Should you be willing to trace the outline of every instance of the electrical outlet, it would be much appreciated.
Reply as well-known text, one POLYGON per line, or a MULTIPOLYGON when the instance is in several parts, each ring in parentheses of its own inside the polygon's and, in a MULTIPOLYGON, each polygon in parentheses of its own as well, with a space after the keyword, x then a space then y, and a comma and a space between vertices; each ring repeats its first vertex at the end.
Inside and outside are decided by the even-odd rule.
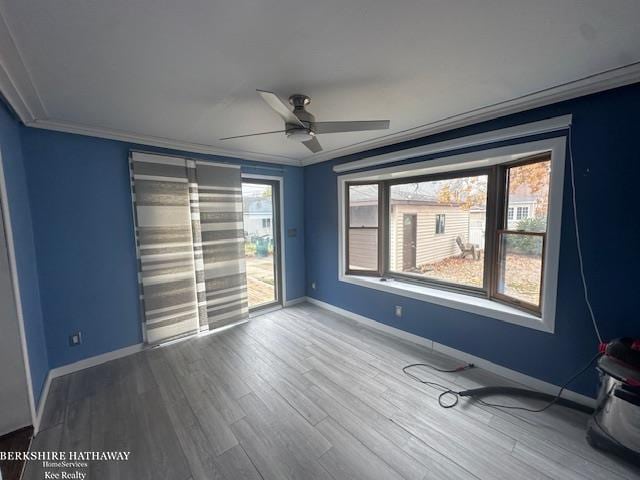
POLYGON ((74 333, 69 336, 69 345, 73 347, 78 345, 82 343, 82 335, 80 331, 74 333))
POLYGON ((402 306, 395 306, 395 316, 399 318, 403 317, 402 316, 403 311, 402 306))
POLYGON ((311 288, 314 290, 316 290, 316 283, 315 281, 311 283, 311 288))

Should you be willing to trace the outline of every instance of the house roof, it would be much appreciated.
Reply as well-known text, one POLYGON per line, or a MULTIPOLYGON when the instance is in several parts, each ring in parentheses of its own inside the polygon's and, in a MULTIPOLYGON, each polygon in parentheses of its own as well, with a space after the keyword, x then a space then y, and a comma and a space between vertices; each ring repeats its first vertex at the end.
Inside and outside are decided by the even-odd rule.
POLYGON ((536 202, 539 198, 532 195, 523 195, 515 194, 509 196, 509 202, 514 203, 529 203, 536 202))
MULTIPOLYGON (((398 204, 454 206, 462 205, 462 202, 453 202, 443 203, 438 200, 438 192, 441 186, 436 182, 397 185, 392 187, 392 193, 391 204, 398 204)), ((377 188, 372 185, 360 185, 350 190, 350 201, 352 205, 356 205, 363 206, 376 204, 378 195, 377 188)), ((523 186, 509 196, 509 203, 532 203, 538 201, 540 196, 532 194, 526 186, 523 186)), ((486 206, 474 205, 469 210, 476 211, 485 210, 486 206)))
MULTIPOLYGON (((391 203, 414 204, 424 204, 443 205, 438 200, 438 193, 439 187, 435 184, 420 183, 418 184, 410 184, 394 186, 392 191, 391 203)), ((373 204, 377 202, 377 188, 372 185, 361 185, 350 189, 350 200, 351 204, 364 205, 369 204, 373 204)), ((449 203, 452 205, 457 205, 457 203, 449 203)))

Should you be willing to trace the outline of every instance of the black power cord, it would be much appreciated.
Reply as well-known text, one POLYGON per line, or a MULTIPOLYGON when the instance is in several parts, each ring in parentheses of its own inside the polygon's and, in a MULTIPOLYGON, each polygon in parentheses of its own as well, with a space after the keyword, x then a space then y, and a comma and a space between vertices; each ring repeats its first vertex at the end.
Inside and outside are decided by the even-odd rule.
MULTIPOLYGON (((466 394, 472 390, 464 391, 457 391, 438 383, 424 380, 408 371, 411 368, 421 366, 427 367, 440 372, 452 373, 462 371, 473 367, 473 364, 469 364, 449 370, 436 368, 432 365, 424 363, 409 364, 402 369, 405 374, 414 380, 438 390, 441 392, 438 398, 439 405, 444 408, 451 408, 457 405, 460 397, 470 397, 480 404, 489 407, 538 413, 546 410, 555 404, 559 403, 571 407, 573 403, 565 400, 561 396, 565 389, 577 378, 592 366, 592 364, 603 354, 599 353, 590 359, 588 363, 566 381, 560 388, 557 394, 546 404, 542 407, 536 409, 524 407, 487 402, 478 398, 474 398, 471 394, 466 394), (452 403, 445 403, 443 399, 448 395, 452 395, 454 399, 452 403)), ((531 392, 538 398, 547 396, 539 392, 530 391, 523 389, 518 389, 519 394, 526 396, 527 392, 531 392)))
POLYGON ((416 381, 441 391, 441 393, 438 398, 439 405, 443 408, 451 408, 457 405, 459 401, 459 393, 443 385, 433 382, 424 380, 409 372, 408 369, 416 367, 426 367, 439 372, 446 373, 453 373, 463 371, 468 369, 475 368, 474 364, 470 363, 456 367, 452 369, 442 369, 426 363, 414 363, 406 366, 402 369, 405 374, 416 381), (445 403, 442 399, 448 395, 452 395, 454 399, 453 403, 445 403))
POLYGON ((456 367, 452 369, 442 369, 426 363, 415 363, 405 366, 403 369, 404 372, 409 375, 406 370, 413 367, 422 366, 427 367, 436 371, 446 373, 454 373, 466 370, 475 367, 474 363, 469 363, 456 367))

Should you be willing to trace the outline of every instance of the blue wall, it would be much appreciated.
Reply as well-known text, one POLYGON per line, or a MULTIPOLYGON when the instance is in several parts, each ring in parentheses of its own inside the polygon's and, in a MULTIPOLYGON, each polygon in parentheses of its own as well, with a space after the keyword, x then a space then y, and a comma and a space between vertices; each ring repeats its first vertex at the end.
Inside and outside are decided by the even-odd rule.
MULTIPOLYGON (((574 115, 573 142, 585 261, 594 307, 606 339, 624 335, 640 336, 636 307, 639 290, 635 281, 640 264, 636 246, 638 225, 636 193, 640 164, 636 138, 640 130, 640 86, 635 85, 514 115, 430 137, 307 167, 281 167, 237 160, 246 172, 285 175, 285 228, 297 228, 298 237, 286 237, 287 300, 307 295, 470 353, 559 385, 596 350, 596 342, 581 293, 570 204, 570 184, 565 178, 556 332, 548 334, 452 309, 337 282, 337 198, 334 165, 370 155, 425 144, 570 113, 574 115), (400 323, 393 316, 393 305, 404 305, 404 317, 400 323), (310 290, 310 282, 317 281, 317 290, 310 290)), ((113 141, 23 127, 2 108, 0 112, 0 143, 8 186, 34 388, 38 396, 48 369, 141 342, 137 294, 136 267, 129 189, 127 158, 131 148, 168 153, 183 153, 113 141), (83 330, 83 345, 69 348, 67 337, 74 330, 83 330)), ((588 395, 594 392, 595 375, 582 378, 572 388, 588 395)), ((199 159, 221 160, 214 156, 188 154, 199 159)))
POLYGON ((16 259, 27 346, 32 378, 32 384, 36 402, 38 403, 49 368, 42 315, 31 216, 20 136, 20 124, 0 101, 0 146, 8 196, 16 259))
MULTIPOLYGON (((22 127, 22 138, 34 228, 47 347, 51 368, 142 342, 138 298, 136 264, 129 182, 128 155, 131 148, 168 153, 183 153, 121 142, 22 127), (83 344, 73 347, 68 347, 68 335, 77 330, 83 331, 83 344)), ((243 164, 243 170, 269 175, 284 174, 286 204, 284 218, 285 228, 298 228, 298 237, 286 238, 287 300, 305 295, 303 200, 303 173, 301 168, 267 165, 206 155, 188 154, 192 158, 231 161, 243 164)))
MULTIPOLYGON (((575 162, 579 215, 586 271, 595 312, 605 340, 624 335, 640 337, 640 322, 638 318, 638 299, 640 292, 637 281, 640 264, 637 246, 640 229, 640 215, 637 210, 638 182, 640 178, 640 157, 638 143, 640 132, 640 84, 626 87, 509 116, 457 130, 305 167, 305 211, 307 295, 397 328, 413 333, 555 384, 561 384, 596 352, 597 342, 584 301, 578 268, 568 172, 565 179, 556 322, 556 333, 549 334, 461 311, 365 288, 338 281, 337 181, 332 166, 373 155, 535 121, 558 115, 573 113, 573 153, 575 162), (403 305, 403 319, 399 320, 394 317, 394 305, 403 305), (317 283, 316 291, 309 288, 312 281, 317 283)), ((592 371, 574 383, 570 389, 590 395, 595 393, 596 377, 592 371)), ((426 156, 412 161, 434 158, 426 156)))

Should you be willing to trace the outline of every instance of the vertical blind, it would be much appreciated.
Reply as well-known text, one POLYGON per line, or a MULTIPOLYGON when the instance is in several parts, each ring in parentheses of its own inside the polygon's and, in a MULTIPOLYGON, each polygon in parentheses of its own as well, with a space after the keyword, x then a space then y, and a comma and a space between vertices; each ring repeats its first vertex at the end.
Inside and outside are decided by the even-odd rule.
POLYGON ((130 161, 141 307, 146 343, 155 344, 206 329, 213 329, 246 319, 248 314, 240 168, 232 165, 197 162, 192 160, 133 152, 130 161))
POLYGON ((206 321, 210 328, 217 328, 244 319, 248 314, 248 303, 244 241, 243 210, 240 169, 222 165, 202 163, 198 162, 196 166, 200 225, 202 244, 202 257, 204 268, 204 289, 199 285, 199 290, 206 292, 206 321))

